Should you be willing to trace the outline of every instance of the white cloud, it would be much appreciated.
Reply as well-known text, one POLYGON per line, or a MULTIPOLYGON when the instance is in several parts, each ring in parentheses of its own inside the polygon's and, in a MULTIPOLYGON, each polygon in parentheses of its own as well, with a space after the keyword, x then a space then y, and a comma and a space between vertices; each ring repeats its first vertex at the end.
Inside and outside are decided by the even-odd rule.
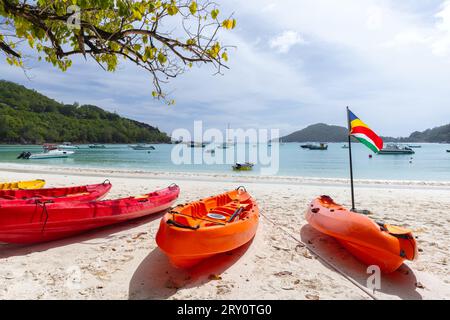
POLYGON ((287 53, 290 49, 293 46, 297 44, 303 44, 305 43, 304 39, 295 31, 290 30, 286 31, 285 31, 281 34, 270 41, 270 47, 277 50, 280 53, 287 53))
POLYGON ((438 56, 443 57, 449 56, 450 52, 450 0, 443 3, 440 11, 435 15, 437 22, 435 26, 435 34, 436 32, 435 38, 432 44, 432 50, 434 54, 438 56))
POLYGON ((383 12, 381 8, 377 7, 373 6, 375 7, 370 7, 367 12, 367 22, 366 24, 369 30, 377 30, 381 28, 383 24, 383 12))

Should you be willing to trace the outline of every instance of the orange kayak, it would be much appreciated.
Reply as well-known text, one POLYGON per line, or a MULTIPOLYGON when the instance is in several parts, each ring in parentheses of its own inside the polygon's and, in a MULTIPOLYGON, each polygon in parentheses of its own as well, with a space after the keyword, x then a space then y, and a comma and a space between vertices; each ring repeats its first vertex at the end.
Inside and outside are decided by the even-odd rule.
POLYGON ((321 196, 312 202, 306 214, 306 218, 309 224, 317 230, 335 238, 351 253, 362 262, 368 265, 379 265, 381 272, 390 273, 396 270, 403 264, 404 260, 414 260, 417 256, 417 246, 411 230, 382 223, 375 222, 366 216, 348 210, 337 204, 329 196, 321 196))
POLYGON ((256 202, 244 188, 240 187, 238 189, 222 194, 187 204, 178 206, 173 210, 165 214, 160 223, 160 227, 156 236, 156 241, 160 249, 166 254, 173 265, 180 268, 189 268, 214 255, 230 251, 240 247, 249 242, 255 235, 258 226, 259 216, 259 210, 256 202))

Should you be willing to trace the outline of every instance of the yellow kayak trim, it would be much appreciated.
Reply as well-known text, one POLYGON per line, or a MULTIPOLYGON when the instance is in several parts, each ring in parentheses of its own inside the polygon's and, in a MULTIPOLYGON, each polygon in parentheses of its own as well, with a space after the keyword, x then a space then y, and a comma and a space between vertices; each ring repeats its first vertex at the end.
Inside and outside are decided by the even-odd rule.
POLYGON ((45 180, 38 179, 38 180, 25 181, 11 182, 0 183, 0 190, 7 190, 28 189, 41 189, 45 184, 45 180))

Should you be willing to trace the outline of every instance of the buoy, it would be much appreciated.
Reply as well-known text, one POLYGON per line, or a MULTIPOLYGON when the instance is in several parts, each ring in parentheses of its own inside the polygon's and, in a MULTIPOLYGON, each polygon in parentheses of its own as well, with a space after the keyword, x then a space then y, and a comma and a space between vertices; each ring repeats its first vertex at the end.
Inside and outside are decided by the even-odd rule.
POLYGON ((369 154, 369 158, 371 159, 373 157, 372 154, 369 154))

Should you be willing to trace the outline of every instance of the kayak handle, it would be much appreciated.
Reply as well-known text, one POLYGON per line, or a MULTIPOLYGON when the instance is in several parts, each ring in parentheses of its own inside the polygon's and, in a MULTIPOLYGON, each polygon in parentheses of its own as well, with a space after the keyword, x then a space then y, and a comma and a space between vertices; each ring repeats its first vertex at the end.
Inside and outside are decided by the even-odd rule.
POLYGON ((194 227, 182 224, 179 223, 173 220, 169 219, 167 222, 167 224, 172 225, 176 227, 182 228, 185 229, 195 230, 199 229, 200 226, 198 225, 194 227))
POLYGON ((171 183, 173 184, 170 184, 168 188, 171 189, 176 188, 174 187, 178 187, 179 186, 175 183, 171 183))
POLYGON ((104 184, 111 184, 111 183, 109 179, 105 179, 103 183, 104 184))
POLYGON ((240 186, 236 188, 237 191, 242 190, 245 192, 247 192, 246 188, 244 186, 240 186))

